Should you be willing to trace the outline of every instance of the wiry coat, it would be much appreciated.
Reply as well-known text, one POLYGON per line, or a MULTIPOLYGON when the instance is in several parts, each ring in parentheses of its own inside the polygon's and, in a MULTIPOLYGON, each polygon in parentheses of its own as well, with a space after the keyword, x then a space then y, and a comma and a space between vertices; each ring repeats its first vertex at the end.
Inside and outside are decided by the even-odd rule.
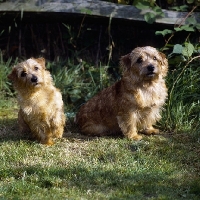
POLYGON ((62 136, 66 118, 64 113, 62 97, 60 92, 53 84, 52 78, 49 72, 45 67, 45 60, 42 58, 35 59, 31 58, 13 67, 11 74, 8 75, 8 77, 13 83, 14 87, 17 92, 17 98, 20 108, 18 115, 18 119, 20 131, 25 132, 31 132, 34 138, 35 138, 42 143, 49 145, 53 144, 53 138, 61 138, 62 136))
POLYGON ((128 138, 137 140, 143 138, 138 133, 139 130, 146 134, 154 134, 159 132, 159 129, 154 129, 152 125, 161 118, 160 113, 167 97, 167 90, 164 79, 167 74, 168 68, 168 63, 165 55, 159 52, 155 48, 147 46, 149 47, 139 47, 135 49, 129 54, 122 57, 120 63, 124 71, 121 80, 117 82, 113 85, 105 89, 95 96, 82 106, 76 116, 76 121, 82 133, 101 136, 113 134, 117 132, 121 132, 128 138))

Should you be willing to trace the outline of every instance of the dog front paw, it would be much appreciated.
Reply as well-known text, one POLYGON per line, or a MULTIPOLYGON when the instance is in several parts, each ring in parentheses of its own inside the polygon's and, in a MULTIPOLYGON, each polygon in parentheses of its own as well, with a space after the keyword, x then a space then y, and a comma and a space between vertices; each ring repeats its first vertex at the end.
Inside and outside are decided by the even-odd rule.
POLYGON ((40 141, 42 145, 43 144, 48 146, 52 146, 54 143, 52 139, 48 138, 45 139, 40 141))
POLYGON ((138 133, 130 133, 126 134, 126 136, 128 139, 135 140, 141 140, 142 138, 142 136, 137 134, 138 133))
POLYGON ((148 129, 145 129, 141 131, 143 134, 150 135, 159 134, 159 129, 150 128, 146 128, 148 129))

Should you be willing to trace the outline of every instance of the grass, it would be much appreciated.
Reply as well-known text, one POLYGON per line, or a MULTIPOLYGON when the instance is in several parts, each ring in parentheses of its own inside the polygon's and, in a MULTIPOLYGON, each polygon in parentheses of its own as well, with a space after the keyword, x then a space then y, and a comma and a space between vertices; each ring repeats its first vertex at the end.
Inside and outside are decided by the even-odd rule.
POLYGON ((1 107, 0 126, 0 199, 102 199, 200 199, 200 179, 199 140, 190 134, 165 134, 158 136, 146 137, 140 142, 131 141, 121 137, 115 137, 91 138, 80 135, 74 128, 68 126, 65 131, 64 137, 56 142, 54 146, 48 147, 34 142, 28 141, 18 133, 16 117, 17 117, 17 108, 15 100, 10 99, 5 99, 8 104, 1 107))
POLYGON ((168 76, 166 81, 168 89, 168 99, 166 103, 165 110, 162 115, 161 121, 159 122, 162 129, 164 129, 168 131, 172 131, 177 133, 188 132, 199 135, 200 131, 200 123, 199 125, 200 117, 200 97, 199 93, 200 89, 200 79, 199 75, 200 71, 199 65, 199 61, 198 60, 185 68, 184 63, 177 67, 173 70, 169 71, 168 76))

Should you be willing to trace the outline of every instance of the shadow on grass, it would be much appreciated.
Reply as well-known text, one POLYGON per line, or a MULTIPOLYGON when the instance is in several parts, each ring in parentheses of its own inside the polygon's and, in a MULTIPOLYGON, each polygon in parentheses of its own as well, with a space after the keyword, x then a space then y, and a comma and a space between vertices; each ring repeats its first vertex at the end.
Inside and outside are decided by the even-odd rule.
POLYGON ((75 139, 81 140, 85 141, 83 140, 89 141, 94 140, 98 138, 104 138, 121 139, 119 138, 123 139, 124 137, 122 133, 117 133, 113 135, 103 136, 92 136, 86 135, 81 133, 77 125, 71 121, 69 122, 71 123, 67 123, 65 127, 65 131, 64 132, 63 137, 69 139, 67 140, 73 141, 75 139))
POLYGON ((23 137, 23 135, 19 133, 18 128, 17 119, 0 119, 0 142, 3 141, 7 141, 9 140, 16 141, 23 137))
POLYGON ((27 167, 19 168, 18 171, 11 169, 9 169, 2 174, 1 173, 2 178, 5 177, 11 176, 18 180, 23 179, 24 185, 29 184, 34 184, 35 188, 42 189, 41 190, 45 188, 50 190, 56 188, 68 190, 75 189, 79 193, 83 194, 94 193, 100 193, 106 196, 111 198, 108 199, 116 199, 116 197, 119 199, 145 198, 166 199, 183 199, 181 198, 198 199, 200 196, 200 178, 196 177, 193 181, 183 180, 180 183, 180 179, 175 177, 171 176, 171 174, 159 171, 139 172, 132 171, 129 169, 121 171, 122 170, 117 168, 114 170, 105 170, 100 167, 92 168, 91 167, 89 171, 85 166, 74 166, 65 168, 55 169, 51 168, 47 170, 39 167, 27 167), (26 178, 22 177, 22 173, 26 172, 26 178), (37 179, 32 178, 37 175, 37 179))
MULTIPOLYGON (((33 185, 33 188, 37 188, 33 193, 40 189, 41 191, 45 188, 49 190, 57 188, 68 191, 74 189, 82 195, 93 193, 101 193, 104 197, 109 196, 109 199, 133 199, 137 198, 144 199, 181 199, 185 198, 190 199, 198 199, 200 196, 200 178, 196 175, 200 173, 199 148, 199 144, 195 141, 193 137, 188 134, 184 134, 170 135, 166 134, 163 136, 144 137, 144 142, 128 142, 124 141, 122 151, 131 152, 133 157, 127 158, 132 160, 124 160, 124 168, 116 164, 112 170, 106 167, 116 157, 116 161, 118 155, 111 151, 109 152, 103 151, 98 154, 92 154, 87 156, 96 156, 97 162, 101 163, 94 166, 94 163, 90 163, 86 166, 80 162, 71 162, 64 167, 59 166, 46 168, 39 165, 33 166, 27 166, 12 168, 11 167, 0 171, 0 180, 8 180, 13 178, 17 181, 23 180, 23 189, 26 185, 33 185), (155 165, 150 160, 146 160, 152 158, 147 156, 151 154, 155 157, 155 161, 160 159, 164 162, 173 163, 176 167, 171 170, 163 169, 159 167, 155 168, 151 168, 155 165), (134 161, 142 161, 138 165, 143 168, 142 162, 150 162, 145 166, 149 169, 139 169, 135 170, 130 167, 134 161), (178 172, 182 167, 185 167, 185 172, 178 172), (145 157, 140 159, 141 154, 145 157), (186 177, 182 177, 185 173, 186 177)), ((0 120, 0 142, 10 140, 14 141, 24 139, 18 132, 17 119, 0 120)), ((67 127, 64 136, 71 142, 76 139, 85 140, 92 140, 96 137, 89 138, 76 132, 73 128, 70 132, 70 127, 67 127)))
MULTIPOLYGON (((19 132, 18 121, 17 123, 17 118, 11 119, 4 118, 0 119, 0 142, 3 141, 10 141, 27 140, 31 142, 32 142, 30 133, 26 135, 24 134, 19 132)), ((95 139, 99 137, 94 137, 81 134, 78 129, 76 125, 71 122, 66 124, 65 129, 63 134, 63 138, 66 138, 71 141, 78 139, 79 140, 85 140, 87 141, 95 139)), ((119 134, 117 134, 113 136, 106 136, 103 138, 123 138, 123 136, 119 134)))

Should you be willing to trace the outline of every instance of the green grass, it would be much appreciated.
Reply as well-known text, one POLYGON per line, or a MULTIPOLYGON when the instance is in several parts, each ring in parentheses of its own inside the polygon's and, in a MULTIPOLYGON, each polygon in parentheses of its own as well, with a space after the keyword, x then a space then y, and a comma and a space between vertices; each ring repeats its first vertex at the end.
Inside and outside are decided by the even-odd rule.
POLYGON ((128 140, 122 137, 116 137, 90 138, 79 134, 74 127, 67 126, 65 132, 64 137, 56 142, 54 146, 49 147, 33 142, 27 140, 19 134, 17 126, 17 107, 15 102, 10 99, 5 99, 8 104, 1 107, 0 124, 0 199, 96 199, 182 199, 200 199, 200 178, 199 139, 189 134, 165 134, 158 136, 145 137, 142 141, 137 142, 128 140))
POLYGON ((168 99, 166 102, 165 110, 162 114, 162 118, 159 123, 161 128, 170 131, 179 133, 188 132, 194 134, 198 134, 199 136, 200 130, 200 123, 199 125, 200 117, 200 93, 199 95, 200 87, 200 76, 199 78, 200 69, 198 66, 200 61, 198 61, 185 67, 185 63, 181 63, 180 66, 176 66, 176 70, 170 70, 168 74, 166 82, 168 89, 168 99))

